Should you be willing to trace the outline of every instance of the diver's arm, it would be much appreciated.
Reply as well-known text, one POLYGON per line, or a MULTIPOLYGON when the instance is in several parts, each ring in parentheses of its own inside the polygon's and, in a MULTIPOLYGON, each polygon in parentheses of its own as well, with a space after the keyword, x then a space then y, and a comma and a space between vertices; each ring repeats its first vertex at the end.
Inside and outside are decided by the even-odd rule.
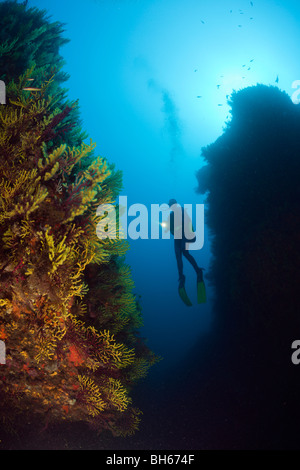
MULTIPOLYGON (((194 227, 193 227, 191 218, 190 217, 186 209, 184 211, 184 234, 186 235, 194 235, 195 233, 194 227), (188 233, 185 233, 186 232, 188 233)), ((189 238, 188 236, 186 237, 189 238)))

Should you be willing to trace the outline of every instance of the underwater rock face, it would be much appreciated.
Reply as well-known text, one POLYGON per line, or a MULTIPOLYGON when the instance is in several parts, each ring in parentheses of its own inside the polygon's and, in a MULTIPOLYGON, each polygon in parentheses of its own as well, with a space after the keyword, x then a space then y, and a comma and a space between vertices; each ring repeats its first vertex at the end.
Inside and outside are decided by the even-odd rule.
POLYGON ((216 289, 215 307, 217 328, 219 333, 218 347, 224 352, 222 367, 222 377, 238 377, 241 392, 236 392, 235 398, 240 407, 242 416, 257 417, 256 426, 262 428, 256 434, 243 425, 256 446, 266 443, 271 447, 295 446, 295 431, 299 408, 295 392, 299 387, 299 373, 291 362, 291 345, 299 336, 299 323, 300 301, 299 292, 300 188, 298 180, 300 172, 299 146, 300 124, 300 108, 292 102, 288 95, 273 87, 258 85, 235 93, 231 96, 232 118, 222 136, 214 143, 202 150, 207 165, 198 171, 198 191, 202 193, 208 191, 206 221, 213 234, 213 259, 210 271, 210 278, 216 289))
POLYGON ((208 166, 198 171, 199 192, 209 191, 207 202, 209 206, 206 219, 214 234, 215 240, 213 247, 216 257, 211 273, 215 283, 228 286, 225 296, 233 302, 249 303, 256 301, 261 307, 267 296, 275 309, 279 295, 287 295, 290 300, 284 299, 285 305, 290 306, 295 297, 293 269, 297 264, 298 251, 296 247, 299 231, 299 221, 298 210, 300 198, 298 179, 300 164, 298 156, 298 138, 300 127, 300 108, 293 104, 288 95, 274 87, 258 85, 233 94, 231 99, 232 119, 221 137, 213 144, 202 150, 208 166), (285 272, 289 281, 285 283, 289 293, 277 288, 280 278, 284 280, 285 272), (226 262, 226 269, 220 269, 222 263, 226 262), (264 291, 264 296, 258 295, 257 290, 264 291))
POLYGON ((85 136, 80 127, 78 105, 67 101, 60 85, 68 77, 59 70, 63 62, 58 49, 67 41, 61 37, 62 25, 48 22, 43 11, 13 2, 5 2, 0 4, 0 72, 6 86, 6 104, 0 105, 0 236, 1 240, 0 261, 0 339, 6 348, 6 364, 1 366, 0 379, 0 420, 2 429, 16 431, 31 424, 37 431, 52 422, 79 421, 91 424, 96 433, 107 429, 115 435, 125 436, 138 430, 141 411, 133 406, 130 391, 138 379, 146 375, 149 367, 159 359, 145 346, 137 331, 142 324, 141 308, 132 292, 134 286, 130 270, 123 259, 129 245, 123 240, 98 239, 96 232, 97 219, 96 210, 99 204, 114 203, 122 184, 121 174, 106 159, 94 156, 95 143, 84 144, 85 136))

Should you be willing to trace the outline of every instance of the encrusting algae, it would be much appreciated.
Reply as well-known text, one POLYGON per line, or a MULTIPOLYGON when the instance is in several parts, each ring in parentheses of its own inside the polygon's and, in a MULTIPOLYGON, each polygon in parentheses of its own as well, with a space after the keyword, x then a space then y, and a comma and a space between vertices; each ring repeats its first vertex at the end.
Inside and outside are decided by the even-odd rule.
POLYGON ((6 364, 0 367, 0 419, 3 425, 16 429, 21 416, 24 423, 30 419, 44 427, 48 423, 65 420, 89 422, 99 432, 109 429, 114 435, 123 436, 133 434, 138 427, 141 411, 132 406, 130 390, 158 359, 147 347, 137 333, 142 323, 140 304, 132 293, 134 286, 129 268, 124 262, 124 255, 129 247, 123 239, 99 239, 96 233, 97 220, 96 211, 99 204, 114 204, 121 187, 121 174, 103 158, 94 158, 95 143, 87 143, 79 125, 77 103, 69 103, 60 84, 66 78, 60 71, 61 59, 58 54, 59 46, 66 41, 60 38, 62 29, 57 23, 51 24, 39 10, 14 2, 5 2, 0 5, 0 24, 8 24, 5 18, 12 13, 17 24, 23 25, 17 40, 13 25, 0 34, 0 78, 6 81, 7 104, 0 107, 0 339, 6 343, 6 364), (28 42, 30 35, 34 38, 34 48, 23 55, 23 71, 15 61, 28 42), (46 58, 45 40, 51 40, 56 55, 46 58), (48 65, 58 63, 59 69, 48 65), (30 91, 32 80, 35 90, 30 91))

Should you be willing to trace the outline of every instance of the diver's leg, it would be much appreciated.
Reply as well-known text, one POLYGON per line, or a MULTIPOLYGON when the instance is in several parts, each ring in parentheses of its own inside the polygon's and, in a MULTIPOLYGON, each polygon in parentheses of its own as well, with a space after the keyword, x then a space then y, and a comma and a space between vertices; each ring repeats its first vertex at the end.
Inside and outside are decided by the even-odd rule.
POLYGON ((182 240, 178 239, 174 239, 175 254, 176 258, 179 276, 179 281, 180 283, 184 283, 185 279, 185 277, 183 274, 183 267, 182 252, 183 254, 182 247, 182 240))
POLYGON ((199 273, 200 271, 201 273, 201 268, 199 268, 196 261, 192 255, 190 254, 188 250, 184 249, 183 252, 183 256, 188 260, 195 270, 198 275, 199 273))
POLYGON ((203 282, 203 268, 199 268, 194 258, 189 252, 188 250, 184 250, 183 253, 183 254, 185 257, 191 264, 195 270, 197 275, 197 283, 199 283, 203 282))

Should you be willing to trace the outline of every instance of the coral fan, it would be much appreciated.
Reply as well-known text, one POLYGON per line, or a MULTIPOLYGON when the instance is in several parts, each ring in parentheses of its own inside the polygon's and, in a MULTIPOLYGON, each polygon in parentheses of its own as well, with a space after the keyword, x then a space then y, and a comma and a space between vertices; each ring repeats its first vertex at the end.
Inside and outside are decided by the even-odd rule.
POLYGON ((117 435, 132 434, 138 427, 140 411, 131 406, 130 390, 138 378, 144 376, 148 369, 157 359, 140 338, 138 332, 141 322, 140 306, 133 294, 133 283, 129 267, 123 261, 128 247, 125 241, 117 239, 99 240, 96 234, 96 208, 102 203, 114 203, 121 186, 121 175, 106 159, 94 156, 95 143, 86 143, 78 121, 78 104, 67 102, 59 83, 66 77, 51 66, 56 58, 61 66, 58 54, 59 46, 65 42, 60 36, 62 25, 50 23, 40 11, 12 2, 5 2, 0 5, 2 23, 10 26, 0 29, 0 66, 2 77, 7 81, 7 104, 0 107, 0 236, 2 244, 0 255, 0 330, 7 347, 6 366, 1 368, 0 383, 1 422, 16 427, 16 417, 38 417, 41 423, 64 420, 89 422, 99 431, 107 429, 117 435), (25 43, 27 52, 20 63, 16 58, 24 51, 25 43), (34 80, 36 90, 28 89, 29 80, 34 80), (7 15, 14 17, 14 23, 6 22, 7 15), (28 49, 28 40, 32 46, 28 49))

